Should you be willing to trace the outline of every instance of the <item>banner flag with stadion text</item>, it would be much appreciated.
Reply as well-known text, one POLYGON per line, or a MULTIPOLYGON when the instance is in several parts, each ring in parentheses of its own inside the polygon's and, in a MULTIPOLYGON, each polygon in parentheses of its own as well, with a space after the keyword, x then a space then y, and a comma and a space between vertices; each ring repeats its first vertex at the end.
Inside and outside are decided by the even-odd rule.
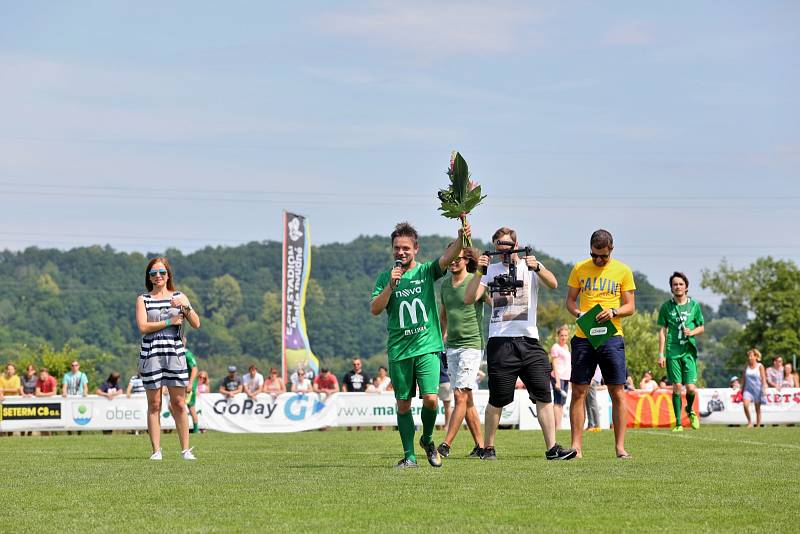
POLYGON ((283 211, 284 238, 283 243, 282 304, 282 360, 284 381, 288 380, 289 376, 300 367, 312 370, 315 375, 319 373, 319 359, 312 353, 308 338, 304 310, 311 265, 311 255, 309 225, 307 219, 303 216, 283 211))

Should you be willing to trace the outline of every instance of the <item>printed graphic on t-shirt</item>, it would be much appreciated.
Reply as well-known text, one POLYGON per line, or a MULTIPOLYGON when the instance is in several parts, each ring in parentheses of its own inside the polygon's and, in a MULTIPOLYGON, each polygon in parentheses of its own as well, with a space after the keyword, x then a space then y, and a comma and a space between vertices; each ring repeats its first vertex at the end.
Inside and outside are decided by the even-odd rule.
POLYGON ((515 297, 513 294, 503 295, 496 293, 492 296, 492 312, 490 321, 493 323, 511 321, 527 321, 529 312, 529 292, 527 280, 523 288, 517 288, 517 294, 515 297))

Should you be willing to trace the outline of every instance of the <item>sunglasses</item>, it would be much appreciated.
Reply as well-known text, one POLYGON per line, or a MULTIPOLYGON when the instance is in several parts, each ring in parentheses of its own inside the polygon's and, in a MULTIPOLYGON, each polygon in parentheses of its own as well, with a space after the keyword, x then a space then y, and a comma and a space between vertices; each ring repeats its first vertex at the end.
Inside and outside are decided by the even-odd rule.
POLYGON ((455 258, 450 262, 453 264, 457 264, 466 258, 460 256, 455 258))
POLYGON ((157 270, 153 269, 155 270, 151 270, 147 273, 152 277, 158 274, 162 275, 162 276, 167 274, 169 272, 165 269, 159 269, 157 270))
POLYGON ((592 259, 599 259, 597 258, 603 259, 607 259, 609 258, 611 254, 598 254, 591 252, 590 255, 592 259))

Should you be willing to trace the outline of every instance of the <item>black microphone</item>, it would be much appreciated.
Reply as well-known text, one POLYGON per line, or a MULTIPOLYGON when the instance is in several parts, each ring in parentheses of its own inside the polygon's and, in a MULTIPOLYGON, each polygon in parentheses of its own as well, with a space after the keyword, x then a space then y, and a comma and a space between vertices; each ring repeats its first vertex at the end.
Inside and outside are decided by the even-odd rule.
MULTIPOLYGON (((395 259, 394 266, 396 268, 401 267, 402 265, 402 261, 399 259, 395 259)), ((399 280, 395 282, 394 287, 395 287, 399 284, 399 280)))

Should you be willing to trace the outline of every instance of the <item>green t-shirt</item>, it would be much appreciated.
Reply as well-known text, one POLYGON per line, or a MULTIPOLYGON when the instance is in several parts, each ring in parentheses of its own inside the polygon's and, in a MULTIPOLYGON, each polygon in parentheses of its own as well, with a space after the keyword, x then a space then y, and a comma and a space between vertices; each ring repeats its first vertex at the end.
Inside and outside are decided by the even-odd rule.
MULTIPOLYGON (((390 361, 397 361, 443 350, 441 331, 436 303, 434 282, 445 274, 440 267, 437 259, 427 263, 419 263, 412 269, 404 273, 397 286, 393 290, 386 308, 388 316, 387 328, 388 332, 387 354, 390 361)), ((373 299, 380 294, 390 281, 390 271, 384 271, 378 276, 372 295, 373 299)))
MULTIPOLYGON (((184 354, 187 362, 187 366, 189 371, 189 375, 191 376, 191 370, 197 366, 196 359, 194 355, 190 350, 186 349, 184 354)), ((198 380, 195 378, 192 384, 192 388, 193 392, 196 392, 198 380)))
POLYGON ((687 328, 692 329, 704 324, 704 320, 700 306, 697 302, 690 298, 684 305, 678 305, 673 298, 663 303, 660 309, 657 324, 666 329, 665 358, 676 358, 688 352, 696 355, 697 351, 696 341, 694 336, 687 338, 682 331, 681 320, 687 328))
POLYGON ((465 279, 457 287, 453 287, 452 276, 445 279, 442 284, 441 291, 441 300, 445 309, 447 321, 447 348, 468 348, 483 349, 482 323, 483 319, 483 301, 480 300, 470 305, 464 304, 464 297, 466 288, 473 277, 473 273, 468 273, 465 279))

